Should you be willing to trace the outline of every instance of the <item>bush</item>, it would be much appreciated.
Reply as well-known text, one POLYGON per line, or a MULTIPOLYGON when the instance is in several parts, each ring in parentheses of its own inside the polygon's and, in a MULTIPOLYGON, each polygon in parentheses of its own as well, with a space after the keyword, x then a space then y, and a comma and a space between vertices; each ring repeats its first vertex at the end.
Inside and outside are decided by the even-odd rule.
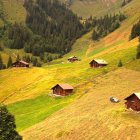
POLYGON ((118 64, 118 67, 122 67, 123 65, 122 61, 120 60, 118 64))

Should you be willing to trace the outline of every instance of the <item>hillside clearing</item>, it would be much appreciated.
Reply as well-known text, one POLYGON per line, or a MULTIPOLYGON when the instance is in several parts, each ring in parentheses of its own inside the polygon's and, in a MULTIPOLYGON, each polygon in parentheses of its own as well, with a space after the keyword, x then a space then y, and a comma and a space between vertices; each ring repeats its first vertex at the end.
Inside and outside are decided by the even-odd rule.
POLYGON ((71 139, 76 140, 89 139, 87 140, 93 139, 97 139, 101 140, 105 137, 109 140, 113 139, 116 140, 133 139, 139 140, 139 136, 140 128, 139 126, 140 122, 140 114, 136 114, 131 112, 125 112, 124 103, 123 99, 130 94, 135 91, 140 91, 140 87, 139 86, 140 82, 139 77, 140 79, 140 73, 135 71, 123 68, 110 73, 104 76, 98 77, 100 78, 93 79, 93 85, 89 92, 83 96, 83 97, 76 101, 71 105, 54 114, 44 121, 30 128, 22 133, 25 139, 26 140, 31 138, 35 140, 58 139, 71 139), (121 99, 121 103, 116 104, 112 104, 109 100, 109 96, 114 96, 121 99))

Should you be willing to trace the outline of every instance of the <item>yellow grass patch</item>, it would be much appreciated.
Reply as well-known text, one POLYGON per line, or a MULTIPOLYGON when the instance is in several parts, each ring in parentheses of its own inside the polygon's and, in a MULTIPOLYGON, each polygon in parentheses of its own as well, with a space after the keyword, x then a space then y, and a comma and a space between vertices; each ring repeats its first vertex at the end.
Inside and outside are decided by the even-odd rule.
POLYGON ((120 69, 110 73, 104 76, 94 79, 92 83, 88 85, 86 85, 89 90, 85 95, 71 105, 59 111, 44 121, 28 129, 22 133, 25 140, 33 139, 35 140, 58 139, 66 139, 70 140, 71 139, 75 140, 80 139, 103 139, 112 140, 110 139, 122 140, 125 138, 127 138, 139 140, 140 134, 139 136, 140 128, 139 126, 140 122, 140 114, 136 114, 131 112, 126 112, 125 110, 124 103, 123 99, 130 94, 135 91, 140 91, 140 73, 135 71, 124 69, 120 69), (110 95, 121 99, 121 102, 117 104, 112 104, 109 100, 110 95))

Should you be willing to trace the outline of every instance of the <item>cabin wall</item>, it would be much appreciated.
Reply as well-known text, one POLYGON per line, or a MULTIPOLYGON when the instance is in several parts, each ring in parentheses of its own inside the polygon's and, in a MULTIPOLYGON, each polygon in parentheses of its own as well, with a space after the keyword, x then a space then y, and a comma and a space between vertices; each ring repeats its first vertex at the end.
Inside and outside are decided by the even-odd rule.
POLYGON ((103 67, 107 65, 105 64, 99 64, 95 61, 94 60, 91 64, 90 62, 90 67, 96 68, 101 67, 103 67))
POLYGON ((64 90, 60 87, 58 86, 53 89, 53 94, 64 96, 66 96, 72 93, 73 90, 64 90))
POLYGON ((79 60, 76 58, 72 58, 67 60, 70 62, 74 62, 79 60))
POLYGON ((127 100, 125 103, 126 104, 126 108, 129 109, 130 108, 136 111, 140 111, 140 99, 139 99, 135 96, 133 96, 128 99, 127 100))
POLYGON ((17 62, 13 64, 13 67, 28 67, 30 66, 19 62, 17 62))

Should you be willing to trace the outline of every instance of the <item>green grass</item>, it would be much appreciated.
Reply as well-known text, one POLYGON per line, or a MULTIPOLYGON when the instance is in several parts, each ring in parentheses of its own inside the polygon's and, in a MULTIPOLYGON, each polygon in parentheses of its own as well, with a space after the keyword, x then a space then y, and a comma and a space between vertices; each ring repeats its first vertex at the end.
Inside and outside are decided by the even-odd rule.
MULTIPOLYGON (((139 4, 134 0, 131 4, 124 8, 129 16, 122 24, 120 28, 108 36, 97 42, 92 41, 91 36, 92 31, 84 35, 76 41, 72 47, 72 51, 66 55, 61 59, 56 60, 45 66, 41 68, 19 69, 12 69, 4 70, 0 71, 0 102, 6 97, 12 94, 14 94, 3 103, 8 104, 8 108, 11 113, 15 115, 17 127, 18 131, 22 131, 44 120, 52 115, 59 110, 65 107, 74 101, 78 98, 84 95, 84 93, 88 93, 89 88, 93 87, 94 85, 86 86, 86 84, 90 83, 94 84, 94 80, 98 75, 103 75, 116 69, 118 69, 117 65, 120 59, 122 60, 124 67, 135 70, 140 71, 140 60, 134 60, 136 53, 136 46, 138 42, 136 39, 132 41, 128 41, 130 31, 132 26, 137 20, 140 15, 138 11, 134 12, 135 9, 138 10, 137 8, 132 8, 135 5, 139 4), (59 99, 55 99, 48 96, 47 94, 51 92, 50 88, 58 83, 68 83, 74 86, 75 90, 74 95, 65 98, 59 99), (100 69, 94 69, 89 67, 89 62, 95 58, 101 58, 106 60, 109 64, 108 66, 100 69), (74 55, 80 57, 81 61, 74 63, 67 63, 67 58, 74 55), (128 14, 131 9, 133 10, 133 16, 128 14), (64 62, 64 64, 61 63, 64 62)), ((17 50, 13 50, 5 49, 5 51, 1 52, 6 64, 9 54, 17 53, 17 50)), ((19 15, 13 15, 12 13, 8 17, 12 17, 11 21, 17 20, 19 15)), ((24 54, 23 50, 19 50, 18 52, 21 56, 24 54)), ((8 0, 6 0, 4 5, 8 7, 8 0)), ((21 21, 24 19, 21 15, 21 21)), ((80 10, 86 11, 84 8, 80 10)), ((14 5, 18 4, 17 1, 14 5)), ((96 10, 94 8, 93 12, 96 10)), ((21 12, 18 13, 21 14, 21 12)))
POLYGON ((26 15, 26 11, 24 7, 23 6, 23 0, 2 0, 3 4, 3 7, 6 19, 8 19, 6 20, 13 23, 16 22, 25 22, 26 15))
POLYGON ((126 68, 138 71, 140 71, 140 59, 136 59, 135 61, 135 59, 130 62, 131 63, 126 64, 126 68))
POLYGON ((67 97, 63 98, 54 98, 50 97, 47 95, 43 95, 36 98, 30 99, 20 102, 18 102, 14 104, 8 105, 8 108, 11 113, 14 114, 16 120, 17 128, 18 131, 21 131, 31 126, 40 122, 51 115, 57 111, 61 109, 67 105, 71 102, 72 102, 75 97, 74 95, 72 96, 67 97))

